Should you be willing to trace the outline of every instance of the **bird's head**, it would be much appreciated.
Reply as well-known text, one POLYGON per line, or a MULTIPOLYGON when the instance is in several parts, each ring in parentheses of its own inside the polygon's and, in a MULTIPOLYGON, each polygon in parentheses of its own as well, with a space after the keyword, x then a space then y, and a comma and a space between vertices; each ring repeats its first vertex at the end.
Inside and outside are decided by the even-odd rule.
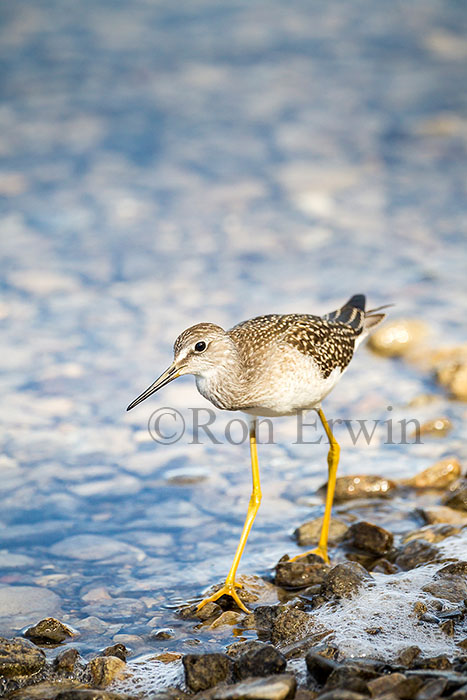
POLYGON ((127 410, 130 410, 171 381, 182 375, 190 374, 207 378, 215 374, 222 368, 227 366, 236 359, 236 347, 227 333, 219 326, 209 323, 201 323, 187 329, 179 335, 174 344, 174 360, 168 369, 150 386, 128 406, 127 410))

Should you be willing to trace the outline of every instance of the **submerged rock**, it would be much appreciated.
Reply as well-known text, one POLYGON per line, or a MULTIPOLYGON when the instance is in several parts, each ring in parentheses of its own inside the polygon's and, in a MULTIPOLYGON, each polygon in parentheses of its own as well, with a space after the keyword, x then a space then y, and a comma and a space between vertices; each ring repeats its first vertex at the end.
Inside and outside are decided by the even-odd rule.
POLYGON ((325 563, 321 557, 310 553, 294 561, 289 560, 287 555, 281 558, 276 567, 275 581, 276 585, 287 588, 301 588, 322 582, 326 573, 329 569, 329 565, 325 563))
POLYGON ((185 677, 186 683, 189 689, 196 692, 208 689, 231 678, 233 670, 233 662, 231 658, 225 654, 219 653, 209 653, 205 654, 188 654, 184 656, 182 660, 185 672, 185 677))
POLYGON ((453 456, 449 456, 437 462, 413 477, 402 482, 405 485, 414 488, 418 488, 422 489, 426 488, 443 489, 447 487, 461 475, 461 465, 457 458, 453 456))
POLYGON ((46 658, 44 652, 29 641, 21 638, 7 639, 0 636, 0 676, 7 678, 11 678, 21 676, 28 676, 38 672, 45 666, 46 658))
MULTIPOLYGON (((295 530, 294 534, 300 546, 309 546, 318 544, 323 522, 323 515, 310 521, 305 522, 295 530)), ((333 517, 330 523, 328 542, 330 544, 335 544, 342 540, 349 526, 342 521, 333 517)))
POLYGON ((345 476, 337 478, 334 499, 335 502, 364 498, 377 497, 386 497, 397 488, 397 484, 393 481, 383 477, 372 475, 356 475, 354 476, 345 476))
POLYGON ((353 547, 375 555, 382 555, 386 553, 391 549, 394 539, 392 533, 381 527, 365 521, 361 521, 351 525, 348 530, 345 539, 346 543, 353 547))
POLYGON ((326 576, 320 590, 320 595, 326 600, 351 597, 359 591, 364 586, 373 582, 371 575, 359 564, 355 562, 349 562, 336 565, 330 570, 326 576))
POLYGON ((40 621, 33 626, 29 628, 24 632, 24 636, 38 644, 58 644, 77 635, 77 632, 71 629, 57 619, 52 617, 48 617, 40 621))

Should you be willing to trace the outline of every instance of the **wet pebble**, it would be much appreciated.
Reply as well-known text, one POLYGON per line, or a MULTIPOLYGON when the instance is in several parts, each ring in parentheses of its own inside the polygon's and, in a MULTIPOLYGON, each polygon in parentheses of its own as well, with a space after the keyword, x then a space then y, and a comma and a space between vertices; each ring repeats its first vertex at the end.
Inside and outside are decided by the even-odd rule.
POLYGON ((185 673, 185 680, 189 689, 195 692, 206 690, 215 686, 231 678, 233 670, 233 662, 231 658, 225 654, 219 653, 209 653, 205 654, 188 654, 184 656, 182 660, 185 673))
POLYGON ((0 636, 0 676, 7 678, 11 678, 19 676, 27 676, 38 672, 45 666, 46 658, 44 652, 38 648, 31 642, 27 640, 19 638, 7 639, 0 636))
POLYGON ((279 674, 285 671, 287 663, 283 654, 272 645, 263 645, 259 648, 247 651, 236 659, 234 663, 234 674, 237 679, 241 680, 251 676, 268 676, 272 674, 279 674))
POLYGON ((288 700, 294 697, 296 689, 296 680, 294 675, 288 674, 283 674, 279 675, 274 675, 264 678, 253 678, 228 686, 215 688, 211 696, 212 700, 288 700))
POLYGON ((399 698, 398 689, 406 680, 406 676, 398 672, 394 672, 379 677, 372 680, 368 681, 367 686, 372 697, 378 697, 388 693, 394 693, 399 698))
POLYGON ((448 417, 439 417, 426 421, 421 424, 419 429, 413 433, 413 437, 417 435, 441 438, 446 436, 451 431, 453 427, 452 423, 448 417))
POLYGON ((388 552, 392 546, 394 538, 390 532, 381 527, 365 521, 361 521, 351 525, 348 530, 344 541, 349 545, 365 552, 376 555, 382 555, 388 552))
POLYGON ((309 633, 312 626, 312 621, 309 614, 297 608, 291 607, 287 607, 279 611, 272 621, 271 636, 271 640, 273 644, 282 643, 304 638, 309 633))
POLYGON ((37 644, 58 644, 77 635, 77 632, 71 629, 57 619, 52 617, 48 617, 40 621, 26 630, 23 635, 37 644))
POLYGON ((345 598, 350 598, 355 594, 364 586, 373 583, 371 575, 359 564, 355 562, 346 562, 335 566, 327 573, 320 590, 320 595, 326 600, 345 598))
POLYGON ((415 645, 411 645, 401 650, 398 655, 397 660, 400 664, 407 667, 411 667, 414 661, 419 657, 421 653, 421 649, 415 645))
MULTIPOLYGON (((305 522, 295 530, 294 535, 297 539, 297 543, 301 546, 310 546, 318 543, 322 527, 323 519, 322 516, 310 521, 305 522)), ((328 544, 335 544, 342 540, 348 528, 348 527, 343 521, 333 517, 330 524, 328 540, 328 544)))
POLYGON ((122 678, 126 664, 123 660, 114 656, 98 656, 90 661, 85 669, 89 675, 91 684, 99 688, 103 688, 110 684, 114 679, 122 678))
POLYGON ((400 319, 393 321, 387 322, 380 328, 374 331, 370 337, 368 344, 371 349, 377 353, 387 357, 402 356, 406 355, 415 347, 423 342, 428 336, 428 327, 423 321, 412 319, 400 319))
POLYGON ((428 562, 436 561, 440 555, 438 548, 431 544, 423 540, 416 539, 409 542, 400 548, 394 562, 401 570, 409 570, 428 562))
POLYGON ((244 618, 244 614, 242 612, 238 612, 229 610, 223 612, 217 617, 213 620, 210 626, 210 629, 216 629, 222 627, 229 626, 231 627, 239 623, 242 618, 244 618))
POLYGON ((439 383, 455 398, 462 401, 467 401, 467 346, 463 345, 456 348, 451 348, 444 352, 442 355, 435 359, 435 365, 436 377, 439 383))
POLYGON ((326 682, 325 689, 329 690, 338 688, 360 693, 368 694, 368 682, 380 677, 381 674, 370 664, 344 663, 333 670, 326 682))
POLYGON ((453 456, 449 456, 437 462, 413 477, 403 481, 404 485, 414 488, 425 488, 444 489, 454 481, 460 477, 462 469, 459 460, 453 456))
POLYGON ((128 655, 128 651, 123 643, 117 643, 113 645, 108 647, 107 647, 101 652, 102 656, 113 656, 118 658, 125 662, 128 655))
POLYGON ((323 685, 327 680, 329 676, 334 670, 338 668, 338 664, 332 659, 326 657, 314 651, 309 651, 305 658, 307 670, 311 677, 315 680, 318 685, 323 685))
POLYGON ((67 676, 74 675, 78 661, 80 657, 77 649, 73 648, 68 648, 60 651, 55 658, 53 662, 53 668, 58 674, 67 676))
POLYGON ((276 566, 275 573, 275 581, 276 585, 287 588, 301 588, 322 582, 329 567, 320 557, 314 554, 308 554, 294 561, 289 560, 287 555, 281 558, 276 566))
POLYGON ((445 496, 443 500, 443 504, 448 507, 467 513, 467 481, 463 480, 462 482, 458 482, 453 490, 445 496))
POLYGON ((372 475, 357 475, 355 476, 345 476, 337 478, 334 498, 335 502, 344 501, 355 499, 375 497, 385 497, 395 490, 397 486, 395 482, 389 479, 383 477, 372 475))

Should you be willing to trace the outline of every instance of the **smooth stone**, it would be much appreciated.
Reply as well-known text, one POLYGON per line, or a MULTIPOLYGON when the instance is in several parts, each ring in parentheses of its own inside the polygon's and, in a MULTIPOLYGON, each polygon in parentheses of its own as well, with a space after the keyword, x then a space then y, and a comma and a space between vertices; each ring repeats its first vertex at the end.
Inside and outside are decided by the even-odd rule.
POLYGON ((427 584, 422 587, 422 591, 429 593, 436 598, 448 601, 455 604, 460 604, 467 596, 467 582, 462 576, 454 576, 436 580, 427 584))
POLYGON ((367 694, 363 694, 349 690, 339 688, 337 689, 328 691, 319 695, 319 700, 367 700, 368 696, 367 694))
POLYGON ((58 612, 60 608, 60 597, 55 593, 45 588, 32 586, 2 586, 0 589, 0 617, 6 617, 11 618, 20 616, 39 617, 44 614, 49 614, 52 612, 58 612))
POLYGON ((45 666, 46 658, 44 652, 29 641, 21 638, 7 639, 0 636, 0 676, 7 678, 11 678, 21 676, 28 676, 38 672, 45 666))
POLYGON ((49 644, 58 644, 77 635, 77 633, 55 618, 49 617, 40 621, 26 630, 23 635, 36 643, 49 644))
MULTIPOLYGON (((15 700, 57 700, 57 698, 68 698, 72 700, 78 697, 70 694, 78 691, 83 688, 83 684, 77 680, 60 678, 56 683, 46 680, 33 685, 25 686, 17 690, 12 694, 15 700)), ((101 700, 100 696, 94 695, 95 700, 101 700)), ((107 700, 107 698, 103 698, 102 700, 107 700)), ((96 694, 98 691, 94 691, 96 694)))
POLYGON ((296 689, 296 680, 294 675, 288 674, 283 674, 279 675, 273 675, 263 678, 254 678, 242 681, 233 685, 220 687, 215 689, 212 695, 212 700, 288 700, 294 697, 296 689))
POLYGON ((355 594, 364 586, 373 582, 371 575, 359 564, 355 562, 346 562, 335 566, 327 574, 320 590, 320 595, 327 600, 342 598, 350 598, 355 594))
POLYGON ((337 478, 334 499, 335 502, 366 498, 386 497, 397 488, 396 482, 386 478, 374 475, 356 475, 354 476, 343 476, 337 478))
POLYGON ((315 584, 322 583, 325 575, 330 567, 321 558, 314 554, 309 554, 294 561, 289 560, 288 555, 283 556, 276 566, 275 575, 275 581, 276 585, 286 588, 303 588, 315 584))
POLYGON ((89 674, 92 685, 102 688, 110 684, 114 680, 123 677, 123 673, 126 665, 123 660, 114 656, 98 656, 90 661, 85 669, 89 674))
POLYGON ((376 555, 384 555, 391 549, 394 538, 392 533, 381 527, 365 521, 361 521, 351 525, 348 530, 344 541, 351 546, 369 553, 376 555))
POLYGON ((230 626, 230 627, 236 625, 241 621, 244 616, 243 612, 237 612, 232 610, 228 610, 221 613, 210 625, 210 629, 217 629, 221 627, 230 626))
POLYGON ((460 576, 465 580, 467 580, 467 561, 459 561, 447 565, 443 567, 437 572, 436 577, 439 578, 456 576, 460 576))
MULTIPOLYGON (((301 546, 310 546, 318 544, 323 522, 323 516, 322 516, 306 522, 301 525, 295 530, 294 535, 297 539, 297 543, 301 546)), ((328 542, 330 544, 335 544, 342 540, 349 526, 339 519, 332 517, 330 524, 328 542)))
POLYGON ((437 462, 413 477, 402 482, 406 486, 423 489, 425 488, 444 489, 454 481, 460 477, 462 469, 460 463, 456 457, 451 456, 443 459, 437 462))
POLYGON ((284 672, 287 664, 286 659, 283 654, 272 645, 266 644, 255 650, 249 650, 236 659, 234 663, 234 672, 235 676, 239 681, 251 676, 269 676, 273 674, 280 674, 284 672))
POLYGON ((226 654, 218 653, 208 653, 206 654, 188 654, 184 656, 182 660, 185 672, 185 677, 186 683, 189 689, 195 692, 205 690, 231 678, 233 667, 233 661, 226 654))
POLYGON ((417 539, 409 542, 401 547, 395 559, 395 563, 401 570, 410 570, 422 564, 433 562, 440 558, 440 554, 438 548, 422 540, 417 539))

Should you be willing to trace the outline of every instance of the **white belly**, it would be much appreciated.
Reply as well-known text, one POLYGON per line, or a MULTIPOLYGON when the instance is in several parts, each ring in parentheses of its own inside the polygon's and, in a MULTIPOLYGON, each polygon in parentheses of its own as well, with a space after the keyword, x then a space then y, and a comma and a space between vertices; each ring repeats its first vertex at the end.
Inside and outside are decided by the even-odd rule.
POLYGON ((270 377, 268 383, 268 390, 262 392, 254 406, 242 409, 249 414, 268 417, 292 415, 304 410, 319 407, 321 402, 330 392, 343 374, 340 368, 335 368, 327 378, 323 379, 312 359, 300 354, 297 364, 282 368, 282 372, 270 377))

